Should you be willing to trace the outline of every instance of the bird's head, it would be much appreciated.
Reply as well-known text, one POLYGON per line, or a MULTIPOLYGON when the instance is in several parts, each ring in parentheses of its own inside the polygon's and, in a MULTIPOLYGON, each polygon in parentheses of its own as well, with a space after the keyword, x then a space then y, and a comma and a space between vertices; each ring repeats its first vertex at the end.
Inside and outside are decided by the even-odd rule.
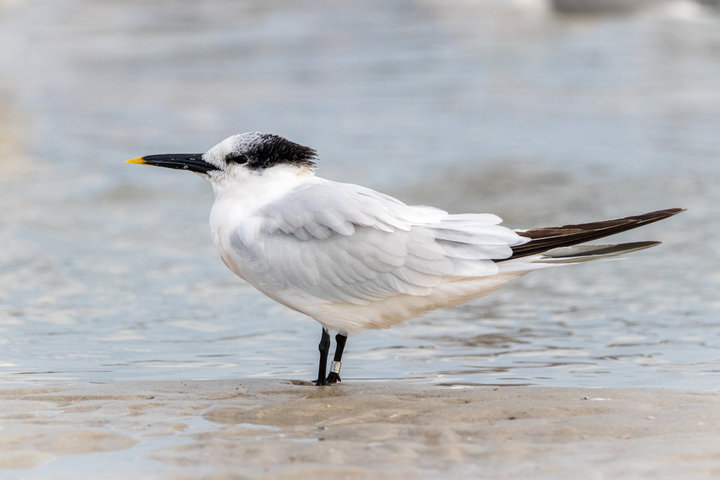
POLYGON ((204 153, 186 154, 163 154, 149 155, 128 160, 127 163, 143 164, 190 171, 200 174, 214 184, 228 178, 244 177, 254 174, 262 174, 273 167, 286 166, 308 171, 314 171, 316 153, 313 149, 297 144, 277 135, 255 132, 249 132, 228 137, 204 153))

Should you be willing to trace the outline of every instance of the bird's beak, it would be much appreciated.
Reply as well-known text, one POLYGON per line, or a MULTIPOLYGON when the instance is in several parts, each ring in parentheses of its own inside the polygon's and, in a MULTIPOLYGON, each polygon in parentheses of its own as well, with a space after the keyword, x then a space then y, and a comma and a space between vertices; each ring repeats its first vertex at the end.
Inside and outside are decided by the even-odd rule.
POLYGON ((162 167, 192 171, 205 174, 213 170, 220 170, 216 166, 204 161, 201 154, 159 154, 157 155, 150 155, 127 160, 127 163, 158 166, 162 167))

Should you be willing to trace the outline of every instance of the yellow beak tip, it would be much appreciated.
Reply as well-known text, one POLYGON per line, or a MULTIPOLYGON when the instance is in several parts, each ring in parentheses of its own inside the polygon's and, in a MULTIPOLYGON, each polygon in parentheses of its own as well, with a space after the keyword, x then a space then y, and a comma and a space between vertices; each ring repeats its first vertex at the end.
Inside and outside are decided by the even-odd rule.
POLYGON ((141 164, 139 165, 145 164, 144 159, 144 157, 139 157, 131 159, 130 159, 126 161, 126 163, 137 164, 141 164))

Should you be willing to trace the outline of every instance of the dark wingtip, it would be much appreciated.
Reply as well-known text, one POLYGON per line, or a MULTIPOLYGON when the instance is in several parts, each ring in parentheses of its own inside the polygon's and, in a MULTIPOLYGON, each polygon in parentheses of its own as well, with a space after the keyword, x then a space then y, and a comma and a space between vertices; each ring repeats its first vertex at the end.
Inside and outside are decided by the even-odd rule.
POLYGON ((660 210, 652 213, 662 214, 663 213, 667 214, 668 217, 671 216, 681 213, 687 210, 688 209, 682 208, 669 208, 671 209, 660 210))
POLYGON ((612 235, 660 221, 685 211, 683 208, 672 208, 659 210, 639 215, 597 222, 550 227, 537 228, 519 232, 520 235, 532 239, 527 243, 512 247, 513 253, 510 259, 541 253, 555 248, 571 246, 612 235))

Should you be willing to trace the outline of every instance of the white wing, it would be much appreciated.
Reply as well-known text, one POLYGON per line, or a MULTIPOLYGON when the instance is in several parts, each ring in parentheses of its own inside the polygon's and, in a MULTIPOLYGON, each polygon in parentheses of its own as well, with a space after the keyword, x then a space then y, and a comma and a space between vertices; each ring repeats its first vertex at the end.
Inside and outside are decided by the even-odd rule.
POLYGON ((454 279, 489 276, 498 273, 498 268, 493 260, 511 257, 511 247, 528 241, 512 230, 498 225, 501 219, 491 214, 451 215, 444 211, 429 207, 409 206, 393 198, 363 187, 333 182, 315 177, 314 181, 297 187, 275 201, 263 206, 253 215, 263 227, 259 232, 240 229, 232 237, 233 252, 241 257, 247 280, 263 291, 293 308, 303 310, 287 298, 300 298, 314 302, 343 303, 365 305, 399 295, 427 296, 439 285, 454 279))

